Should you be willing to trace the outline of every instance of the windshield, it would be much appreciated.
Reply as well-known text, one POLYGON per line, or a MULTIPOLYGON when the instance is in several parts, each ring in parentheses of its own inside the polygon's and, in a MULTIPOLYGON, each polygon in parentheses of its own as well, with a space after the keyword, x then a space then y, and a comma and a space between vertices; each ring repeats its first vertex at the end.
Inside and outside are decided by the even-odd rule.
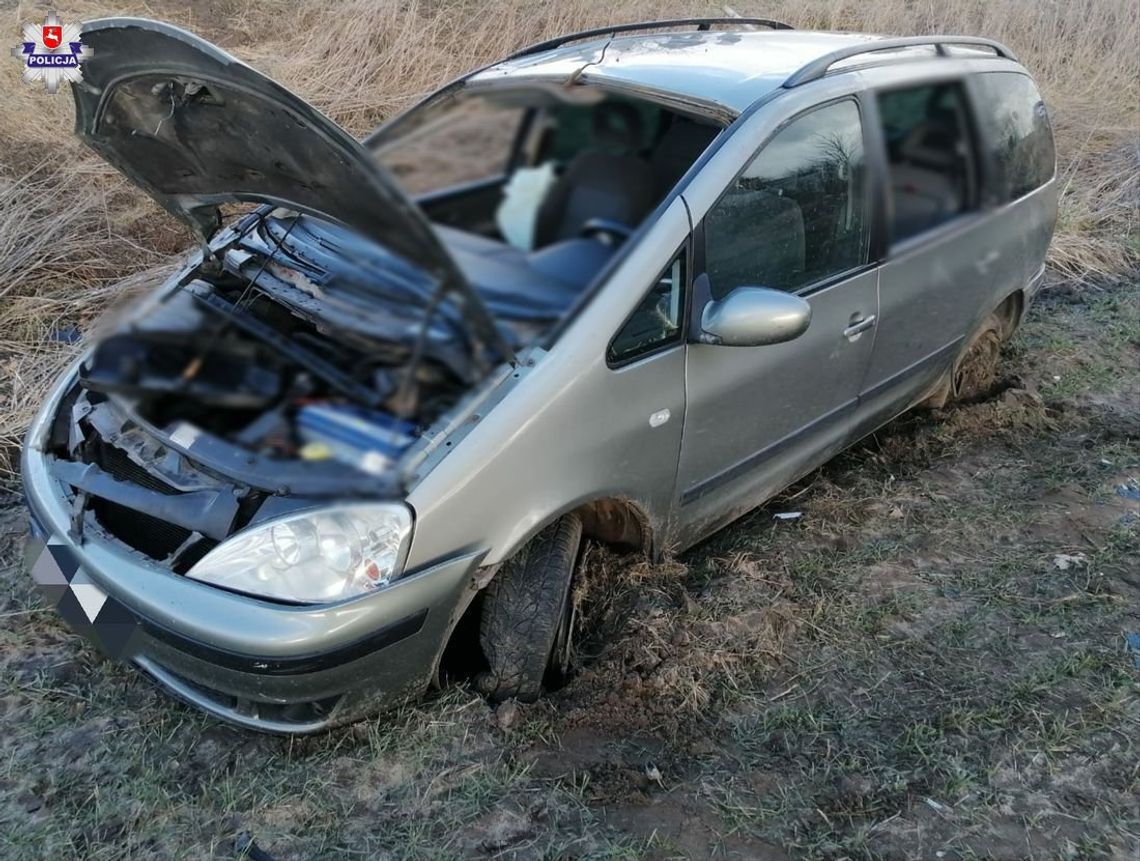
POLYGON ((504 104, 488 98, 462 98, 448 97, 421 108, 400 123, 398 135, 375 148, 376 156, 383 166, 388 169, 407 193, 414 196, 501 176, 507 171, 527 109, 518 104, 504 104))
POLYGON ((417 204, 454 263, 516 344, 527 342, 567 312, 605 268, 617 249, 636 231, 718 133, 721 127, 681 114, 655 102, 586 85, 512 85, 448 91, 390 123, 366 143, 378 161, 417 204))
POLYGON ((653 102, 605 93, 599 89, 582 86, 569 90, 535 86, 527 88, 506 88, 474 92, 456 91, 419 107, 382 130, 370 145, 379 162, 394 176, 404 191, 415 196, 508 176, 514 169, 550 162, 558 173, 578 156, 597 151, 640 158, 650 154, 676 115, 653 102))

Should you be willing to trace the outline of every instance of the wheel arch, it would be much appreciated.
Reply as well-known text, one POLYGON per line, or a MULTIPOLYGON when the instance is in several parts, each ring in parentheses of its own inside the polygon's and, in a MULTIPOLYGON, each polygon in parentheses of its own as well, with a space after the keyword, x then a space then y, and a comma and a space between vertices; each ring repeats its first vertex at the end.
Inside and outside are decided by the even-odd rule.
MULTIPOLYGON (((575 513, 582 521, 582 537, 630 552, 640 552, 653 559, 659 550, 655 544, 655 532, 648 514, 638 503, 626 497, 608 496, 594 499, 560 511, 529 532, 511 551, 509 555, 516 553, 537 534, 561 517, 575 513)), ((471 623, 471 617, 481 611, 481 595, 501 568, 502 562, 481 569, 461 604, 456 610, 436 656, 432 672, 433 682, 438 686, 445 656, 453 652, 453 644, 458 638, 464 641, 464 648, 481 649, 471 623)))
POLYGON ((1017 287, 992 309, 978 319, 971 329, 969 337, 963 339, 961 351, 955 355, 952 362, 938 379, 914 405, 920 408, 940 409, 950 401, 953 390, 953 379, 954 369, 963 355, 968 351, 979 331, 991 316, 997 316, 1001 324, 1001 339, 1003 343, 1011 338, 1019 327, 1026 308, 1026 300, 1024 290, 1017 287))
POLYGON ((506 548, 493 554, 493 559, 504 560, 514 555, 540 532, 560 518, 569 514, 577 514, 583 520, 583 537, 622 549, 628 552, 640 551, 655 559, 660 553, 659 543, 663 530, 661 524, 655 523, 645 506, 629 496, 609 494, 581 501, 571 502, 559 507, 533 524, 506 548))
POLYGON ((1020 326, 1026 309, 1026 299, 1024 289, 1018 288, 1011 292, 993 311, 1003 319, 1003 340, 1008 340, 1017 330, 1020 326))
POLYGON ((639 551, 652 558, 655 554, 654 531, 649 518, 645 511, 633 500, 622 497, 604 497, 580 505, 571 511, 581 518, 583 525, 583 537, 629 551, 639 551))

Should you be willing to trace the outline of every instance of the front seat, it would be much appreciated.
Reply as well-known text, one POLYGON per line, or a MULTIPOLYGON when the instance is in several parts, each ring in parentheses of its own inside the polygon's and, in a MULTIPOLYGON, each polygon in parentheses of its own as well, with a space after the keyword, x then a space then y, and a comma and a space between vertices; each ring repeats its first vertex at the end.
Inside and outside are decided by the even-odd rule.
POLYGON ((573 158, 541 203, 536 218, 534 247, 540 248, 562 240, 578 237, 587 223, 593 219, 600 219, 633 228, 644 218, 654 204, 654 182, 652 168, 637 153, 644 141, 643 126, 640 115, 632 105, 619 102, 602 102, 593 112, 593 137, 598 147, 585 150, 573 158))
POLYGON ((681 116, 675 116, 650 157, 654 175, 655 193, 658 200, 663 199, 708 147, 719 132, 717 127, 697 122, 681 116))

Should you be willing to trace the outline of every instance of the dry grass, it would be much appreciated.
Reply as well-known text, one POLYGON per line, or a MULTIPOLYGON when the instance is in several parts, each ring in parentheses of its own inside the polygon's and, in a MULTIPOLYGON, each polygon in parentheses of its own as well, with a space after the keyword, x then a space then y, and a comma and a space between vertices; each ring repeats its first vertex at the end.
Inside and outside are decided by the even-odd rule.
MULTIPOLYGON (((9 456, 46 382, 77 347, 51 339, 54 333, 77 325, 84 330, 117 292, 110 287, 119 277, 155 265, 188 241, 180 229, 79 147, 70 134, 71 106, 66 94, 53 98, 21 84, 13 62, 0 82, 0 324, 0 475, 10 466, 9 456)), ((770 3, 734 3, 737 12, 783 19, 799 27, 907 34, 939 31, 992 36, 1006 42, 1038 77, 1055 117, 1063 190, 1061 218, 1050 260, 1060 272, 1078 279, 1099 278, 1126 270, 1138 259, 1140 166, 1137 133, 1140 96, 1140 6, 1132 0, 991 0, 945 0, 923 3, 912 0, 778 0, 770 3)), ((196 30, 289 85, 354 132, 361 134, 450 78, 543 37, 612 21, 723 13, 721 4, 638 0, 617 6, 589 0, 537 5, 514 0, 359 0, 333 5, 315 0, 221 0, 188 8, 161 0, 109 4, 80 0, 61 10, 69 20, 127 13, 164 18, 196 30)), ((43 6, 23 3, 8 20, 14 35, 17 23, 43 15, 43 6)))
POLYGON ((24 428, 32 410, 63 362, 75 353, 77 333, 88 330, 104 313, 155 280, 161 269, 136 269, 157 264, 161 257, 109 229, 105 195, 79 170, 60 170, 44 164, 16 178, 0 176, 0 327, 0 368, 4 369, 0 389, 0 445, 10 450, 24 428))

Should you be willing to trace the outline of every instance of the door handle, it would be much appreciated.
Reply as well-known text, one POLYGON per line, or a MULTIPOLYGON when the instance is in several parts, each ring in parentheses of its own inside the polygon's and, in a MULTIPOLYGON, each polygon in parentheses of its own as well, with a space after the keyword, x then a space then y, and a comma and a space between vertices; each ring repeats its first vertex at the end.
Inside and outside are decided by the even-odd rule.
POLYGON ((843 330, 843 336, 849 339, 853 339, 874 326, 876 322, 876 315, 872 314, 862 319, 853 322, 843 330))

